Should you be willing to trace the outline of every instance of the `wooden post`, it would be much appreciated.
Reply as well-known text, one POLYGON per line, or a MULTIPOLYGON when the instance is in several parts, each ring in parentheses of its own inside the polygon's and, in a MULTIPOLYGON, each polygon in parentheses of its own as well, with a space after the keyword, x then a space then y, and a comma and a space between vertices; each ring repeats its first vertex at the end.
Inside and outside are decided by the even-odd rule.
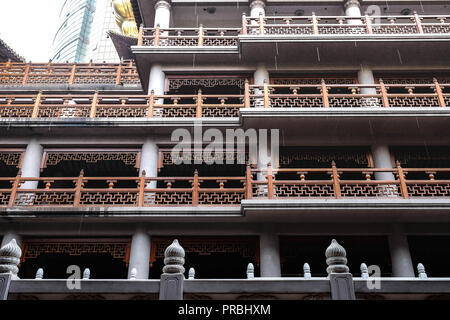
POLYGON ((16 177, 14 178, 11 190, 10 198, 9 200, 8 207, 12 207, 14 206, 17 194, 17 191, 20 185, 21 172, 20 169, 16 177))
POLYGON ((253 176, 252 178, 251 168, 249 164, 247 164, 246 169, 246 190, 245 199, 251 199, 252 197, 252 191, 253 185, 252 187, 253 181, 253 176))
POLYGON ((95 118, 96 116, 97 107, 98 101, 98 91, 95 91, 94 95, 92 99, 92 103, 90 113, 90 118, 95 118))
POLYGON ((241 33, 242 35, 246 35, 247 33, 247 21, 245 13, 243 13, 242 16, 242 28, 241 33))
POLYGON ((340 182, 339 178, 339 174, 337 170, 335 161, 332 161, 332 176, 335 199, 336 197, 337 199, 341 198, 340 182))
POLYGON ((249 83, 248 79, 245 80, 244 89, 244 108, 250 108, 250 96, 249 87, 249 83))
POLYGON ((312 23, 313 33, 314 35, 318 35, 319 33, 318 24, 318 20, 314 12, 312 12, 312 23))
POLYGON ((154 40, 154 45, 155 47, 159 46, 160 38, 160 26, 158 23, 155 29, 154 40))
POLYGON ((144 45, 143 44, 143 33, 144 31, 143 24, 141 24, 139 30, 137 45, 140 46, 144 45))
POLYGON ((414 21, 416 25, 417 31, 417 32, 422 34, 423 33, 422 22, 421 24, 421 19, 417 13, 418 12, 414 11, 414 21))
POLYGON ((203 26, 201 23, 198 30, 198 46, 203 46, 204 40, 204 35, 203 26))
POLYGON ((324 79, 322 79, 321 82, 321 91, 323 103, 324 107, 327 108, 329 107, 328 91, 328 87, 327 89, 324 79))
POLYGON ((6 68, 10 68, 11 64, 11 59, 8 59, 5 66, 6 68))
POLYGON ((76 70, 76 64, 73 64, 71 71, 70 77, 69 79, 69 83, 70 85, 74 83, 75 74, 76 70))
POLYGON ((198 205, 199 195, 199 183, 198 172, 199 171, 195 170, 194 174, 192 192, 192 205, 198 205))
POLYGON ((381 93, 382 95, 382 102, 384 107, 389 107, 389 100, 387 94, 387 90, 384 83, 382 79, 380 78, 379 80, 381 93))
POLYGON ((259 30, 261 35, 264 35, 264 18, 262 13, 260 11, 259 18, 259 23, 258 21, 259 26, 259 30))
POLYGON ((154 90, 152 89, 149 97, 148 106, 148 118, 152 118, 153 117, 154 101, 154 90))
POLYGON ((401 193, 403 197, 404 198, 408 198, 408 192, 406 183, 405 179, 405 175, 402 167, 401 166, 399 161, 396 162, 397 168, 397 170, 401 193))
POLYGON ((27 63, 25 67, 24 75, 22 85, 25 85, 27 81, 29 73, 30 65, 30 63, 27 63))
POLYGON ((120 85, 121 81, 122 65, 122 63, 120 62, 117 68, 116 77, 115 85, 116 83, 116 85, 120 85))
POLYGON ((273 178, 273 174, 271 165, 269 162, 267 169, 267 178, 268 196, 269 199, 273 199, 274 197, 274 191, 273 178))
POLYGON ((202 91, 200 88, 198 91, 196 105, 196 116, 197 118, 201 118, 202 116, 202 91))
POLYGON ((435 87, 435 92, 437 95, 439 103, 439 106, 444 107, 446 107, 445 101, 442 92, 442 90, 436 78, 433 78, 433 80, 435 87))
POLYGON ((84 175, 84 170, 82 169, 76 181, 75 190, 74 203, 74 207, 78 207, 80 204, 81 194, 81 190, 84 186, 84 181, 83 183, 84 175))
POLYGON ((144 205, 144 196, 145 186, 146 172, 147 171, 143 170, 141 175, 139 178, 139 187, 138 202, 138 206, 141 207, 144 205))
POLYGON ((365 17, 365 21, 367 34, 371 34, 373 33, 371 20, 370 16, 366 14, 365 17))
POLYGON ((32 116, 32 118, 37 118, 39 113, 39 108, 41 100, 42 92, 43 91, 39 91, 39 93, 37 94, 33 109, 32 116))
POLYGON ((264 97, 264 108, 269 108, 270 106, 269 95, 269 91, 268 84, 266 79, 264 79, 263 89, 264 97))

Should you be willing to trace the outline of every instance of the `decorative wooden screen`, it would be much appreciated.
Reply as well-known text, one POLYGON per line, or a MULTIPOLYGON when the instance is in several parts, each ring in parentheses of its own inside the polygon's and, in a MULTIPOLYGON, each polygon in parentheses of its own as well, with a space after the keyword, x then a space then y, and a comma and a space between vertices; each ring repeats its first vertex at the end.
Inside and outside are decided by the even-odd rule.
POLYGON ((159 148, 158 166, 158 171, 165 166, 169 166, 173 165, 179 161, 190 161, 193 165, 194 161, 200 161, 203 163, 208 162, 213 162, 214 158, 215 160, 221 159, 225 165, 227 161, 233 161, 234 164, 246 164, 248 161, 248 152, 243 153, 243 154, 235 151, 231 152, 227 152, 224 148, 223 153, 219 154, 211 153, 210 155, 198 149, 194 149, 189 153, 183 154, 182 150, 179 155, 182 158, 173 159, 172 154, 172 148, 159 148))
POLYGON ((166 92, 170 90, 176 90, 184 86, 199 86, 203 87, 210 88, 218 86, 235 86, 243 90, 245 85, 245 80, 250 78, 245 76, 223 75, 193 75, 189 76, 173 75, 169 75, 166 77, 165 90, 166 92))
MULTIPOLYGON (((218 237, 182 237, 178 238, 181 245, 187 253, 190 252, 194 252, 203 255, 209 255, 215 253, 237 253, 245 258, 254 259, 259 265, 259 245, 257 237, 234 237, 220 236, 218 237)), ((164 251, 172 242, 174 238, 156 237, 152 237, 151 244, 150 266, 159 258, 164 258, 164 251)))
POLYGON ((423 73, 423 74, 418 73, 410 74, 384 74, 380 73, 375 75, 376 83, 379 83, 381 78, 385 85, 394 84, 430 84, 430 87, 432 87, 434 77, 441 84, 446 84, 450 83, 450 74, 439 74, 435 73, 431 74, 427 74, 423 73))
POLYGON ((414 166, 427 167, 431 165, 437 167, 449 167, 450 161, 450 147, 446 146, 428 146, 426 147, 422 146, 402 147, 391 147, 391 152, 395 161, 399 161, 403 166, 409 166, 412 161, 414 166), (422 162, 424 166, 420 166, 420 162, 422 162))
POLYGON ((336 148, 330 147, 327 151, 327 148, 318 148, 298 147, 296 148, 282 148, 280 151, 280 167, 284 167, 288 166, 295 161, 313 161, 331 163, 332 161, 339 162, 339 161, 352 162, 360 166, 367 167, 374 167, 372 156, 370 151, 366 150, 363 148, 336 148))
POLYGON ((48 167, 57 165, 63 161, 84 161, 88 163, 96 163, 100 161, 121 161, 128 166, 133 166, 138 169, 140 168, 140 163, 141 153, 139 149, 98 149, 94 150, 90 149, 46 149, 45 148, 41 165, 41 170, 48 167))
POLYGON ((0 149, 0 164, 2 164, 8 166, 13 166, 19 168, 21 168, 21 166, 25 149, 21 149, 15 148, 13 149, 0 149))
POLYGON ((327 84, 358 84, 357 78, 353 75, 345 75, 345 74, 337 76, 324 74, 325 75, 310 75, 286 77, 270 77, 270 83, 276 85, 293 85, 297 84, 304 85, 316 85, 314 84, 320 85, 323 78, 327 84))
POLYGON ((121 259, 128 264, 130 252, 130 239, 124 239, 107 238, 97 239, 78 239, 57 238, 53 239, 24 239, 22 246, 22 253, 21 262, 23 262, 27 259, 33 259, 38 257, 43 254, 67 254, 71 256, 78 256, 84 254, 110 254, 115 259, 121 259))

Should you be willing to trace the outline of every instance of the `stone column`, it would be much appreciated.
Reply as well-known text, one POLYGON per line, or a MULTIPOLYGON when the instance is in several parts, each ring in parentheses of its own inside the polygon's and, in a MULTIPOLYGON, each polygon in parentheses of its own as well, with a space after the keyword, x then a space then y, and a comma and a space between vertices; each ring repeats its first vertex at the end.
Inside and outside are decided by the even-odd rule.
MULTIPOLYGON (((159 149, 157 145, 153 139, 147 138, 142 146, 141 152, 140 171, 141 176, 144 169, 147 177, 157 177, 158 173, 158 155, 159 149)), ((156 187, 156 182, 152 181, 151 183, 147 184, 147 188, 152 188, 156 187)))
POLYGON ((266 232, 260 235, 260 263, 261 277, 281 277, 280 255, 279 250, 279 242, 278 235, 274 233, 270 232, 266 232))
POLYGON ((390 253, 392 265, 392 277, 415 277, 414 269, 411 257, 408 243, 407 238, 401 227, 396 224, 393 228, 393 232, 388 236, 390 253))
POLYGON ((156 3, 154 7, 155 9, 154 26, 155 28, 158 24, 161 28, 165 29, 170 27, 171 6, 169 2, 161 0, 156 3))
MULTIPOLYGON (((43 153, 43 149, 39 142, 35 139, 31 139, 26 148, 25 154, 23 159, 21 172, 22 177, 40 177, 40 166, 42 159, 43 153)), ((33 189, 37 187, 39 181, 28 181, 23 183, 21 187, 23 189, 33 189)))
POLYGON ((2 247, 9 243, 12 239, 15 239, 18 246, 20 247, 22 242, 22 236, 18 234, 13 231, 8 231, 8 232, 4 234, 2 239, 0 247, 2 247))
MULTIPOLYGON (((375 168, 392 168, 391 157, 388 145, 380 144, 376 144, 371 146, 371 150, 375 168)), ((376 172, 374 177, 378 180, 395 180, 394 174, 391 172, 376 172)))
POLYGON ((253 18, 257 18, 261 15, 265 16, 265 5, 264 1, 259 0, 255 0, 251 2, 249 6, 250 6, 250 17, 253 18))
POLYGON ((149 95, 153 89, 155 95, 162 95, 164 94, 165 74, 162 69, 162 65, 158 64, 153 64, 150 69, 149 82, 148 93, 149 95))
MULTIPOLYGON (((374 84, 375 82, 374 76, 371 68, 366 66, 361 66, 360 70, 358 72, 358 80, 359 84, 374 84)), ((360 93, 363 94, 376 94, 376 89, 374 88, 361 88, 360 93)))
MULTIPOLYGON (((360 4, 358 0, 348 0, 344 2, 345 13, 346 17, 361 17, 361 13, 360 4)), ((348 19, 346 20, 347 24, 361 25, 364 22, 359 18, 355 19, 348 19)))
POLYGON ((144 230, 138 230, 133 234, 132 239, 130 253, 130 258, 128 270, 128 279, 130 279, 132 275, 131 274, 132 269, 135 268, 137 272, 136 273, 136 279, 148 279, 149 275, 150 251, 151 247, 150 246, 151 242, 150 237, 144 230))

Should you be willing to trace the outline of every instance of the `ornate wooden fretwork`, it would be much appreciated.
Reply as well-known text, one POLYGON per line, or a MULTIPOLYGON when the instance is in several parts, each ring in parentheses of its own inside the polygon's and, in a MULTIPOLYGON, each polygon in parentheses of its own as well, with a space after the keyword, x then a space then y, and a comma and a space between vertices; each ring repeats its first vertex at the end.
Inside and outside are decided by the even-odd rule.
MULTIPOLYGON (((203 255, 209 255, 215 253, 239 253, 243 258, 253 259, 259 264, 259 245, 256 237, 180 237, 179 240, 186 253, 193 252, 203 255)), ((152 264, 159 258, 164 258, 164 250, 170 245, 173 240, 172 238, 156 238, 152 238, 150 262, 152 264)))
POLYGON ((311 77, 312 76, 301 77, 293 78, 295 77, 277 78, 271 78, 270 80, 271 84, 280 85, 320 85, 322 79, 326 79, 325 80, 327 84, 357 84, 358 82, 356 77, 346 76, 348 77, 328 77, 326 74, 321 76, 317 76, 311 77))
POLYGON ((158 170, 166 166, 171 166, 179 162, 186 163, 188 160, 192 165, 196 161, 200 161, 203 163, 212 163, 215 161, 222 161, 224 165, 229 161, 233 161, 234 164, 244 164, 248 162, 248 152, 242 153, 236 151, 230 152, 225 151, 216 155, 213 151, 211 154, 206 153, 201 150, 194 149, 189 153, 183 154, 182 150, 176 159, 172 157, 172 149, 168 148, 159 148, 158 170))
POLYGON ((294 148, 293 149, 287 148, 281 150, 280 155, 280 167, 288 166, 295 161, 314 161, 318 163, 330 163, 333 161, 338 162, 342 161, 347 162, 352 162, 360 166, 364 166, 373 167, 372 157, 369 151, 362 148, 361 149, 351 148, 347 150, 335 148, 330 148, 330 150, 322 149, 308 148, 294 148))
POLYGON ((99 150, 64 149, 46 149, 44 152, 43 159, 41 165, 41 169, 45 168, 48 166, 54 166, 63 161, 84 161, 87 163, 96 163, 100 161, 121 161, 128 166, 140 167, 140 151, 136 150, 129 150, 119 149, 115 150, 111 149, 99 150))
POLYGON ((199 76, 168 76, 166 79, 166 90, 176 90, 184 86, 199 86, 207 88, 210 88, 218 86, 234 86, 239 88, 243 90, 245 85, 245 77, 235 76, 210 76, 212 75, 204 76, 199 76))
POLYGON ((398 161, 403 165, 408 166, 410 162, 415 161, 414 165, 417 166, 419 162, 423 162, 426 167, 432 162, 434 166, 441 162, 443 166, 447 166, 450 162, 450 148, 442 146, 427 146, 426 148, 410 147, 392 147, 393 158, 398 161))
POLYGON ((1 150, 0 148, 0 163, 2 163, 7 166, 14 166, 18 168, 20 168, 23 154, 24 153, 24 149, 5 149, 1 150))
POLYGON ((376 82, 379 82, 379 78, 383 80, 384 84, 388 85, 391 84, 428 84, 433 85, 433 78, 437 79, 438 82, 442 84, 446 84, 450 83, 450 75, 437 75, 433 74, 427 75, 426 74, 422 75, 416 75, 418 74, 410 75, 401 74, 399 75, 385 74, 381 74, 377 76, 376 82))
POLYGON ((22 262, 28 259, 34 259, 43 254, 67 254, 73 256, 78 256, 84 254, 110 254, 115 259, 121 259, 127 263, 129 262, 130 239, 116 239, 108 238, 106 239, 27 239, 23 241, 22 248, 22 262))

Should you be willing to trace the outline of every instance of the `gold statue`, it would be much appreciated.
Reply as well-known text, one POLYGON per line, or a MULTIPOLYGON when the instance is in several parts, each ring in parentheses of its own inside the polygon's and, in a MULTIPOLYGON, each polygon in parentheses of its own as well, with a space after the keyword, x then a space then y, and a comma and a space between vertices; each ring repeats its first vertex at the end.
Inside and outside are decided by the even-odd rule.
POLYGON ((136 25, 135 19, 132 8, 130 0, 111 0, 115 18, 116 23, 119 27, 124 35, 134 37, 138 37, 138 29, 136 25))

